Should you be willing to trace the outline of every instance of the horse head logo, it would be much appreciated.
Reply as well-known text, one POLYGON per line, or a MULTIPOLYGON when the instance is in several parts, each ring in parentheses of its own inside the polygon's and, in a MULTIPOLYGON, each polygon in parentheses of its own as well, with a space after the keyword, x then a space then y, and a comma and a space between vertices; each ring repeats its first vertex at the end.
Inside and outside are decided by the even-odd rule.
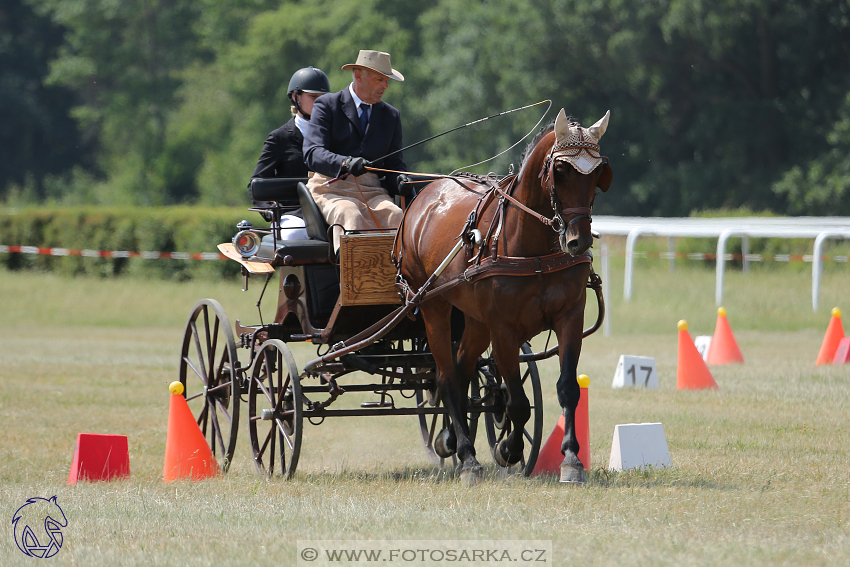
POLYGON ((63 543, 63 535, 61 529, 66 527, 68 523, 64 513, 56 501, 56 495, 49 499, 35 497, 27 500, 25 504, 16 511, 12 519, 15 541, 19 549, 26 555, 38 558, 48 558, 57 554, 63 543))

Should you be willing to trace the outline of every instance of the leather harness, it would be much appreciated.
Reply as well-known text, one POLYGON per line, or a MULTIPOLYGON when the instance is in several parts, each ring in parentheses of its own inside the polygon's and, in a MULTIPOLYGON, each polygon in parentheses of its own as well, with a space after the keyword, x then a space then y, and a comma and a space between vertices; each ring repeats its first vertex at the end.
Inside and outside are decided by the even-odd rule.
MULTIPOLYGON (((496 276, 528 276, 552 273, 583 263, 592 263, 592 256, 588 254, 574 256, 563 251, 543 256, 529 257, 513 257, 498 254, 498 242, 503 226, 508 203, 533 216, 562 236, 569 225, 582 218, 590 218, 591 207, 562 208, 554 187, 554 160, 551 151, 538 176, 544 188, 548 190, 555 215, 550 219, 526 206, 511 195, 518 179, 518 175, 510 175, 498 181, 489 175, 485 176, 462 172, 459 176, 489 187, 479 198, 457 239, 463 239, 470 266, 457 276, 431 290, 420 290, 416 303, 421 303, 430 297, 442 294, 463 283, 472 283, 485 278, 496 276), (500 201, 499 207, 485 237, 481 240, 478 252, 472 256, 475 246, 472 235, 481 214, 495 197, 500 201), (573 215, 569 222, 565 222, 563 216, 573 215), (488 241, 490 254, 485 258, 488 241)), ((403 241, 401 237, 407 210, 396 233, 396 244, 392 259, 398 269, 396 284, 408 305, 416 295, 404 278, 401 273, 403 258, 403 241), (400 253, 395 257, 395 249, 400 253)), ((592 288, 601 287, 601 281, 591 267, 591 274, 588 286, 592 288)), ((456 182, 467 190, 471 189, 453 177, 456 182)))

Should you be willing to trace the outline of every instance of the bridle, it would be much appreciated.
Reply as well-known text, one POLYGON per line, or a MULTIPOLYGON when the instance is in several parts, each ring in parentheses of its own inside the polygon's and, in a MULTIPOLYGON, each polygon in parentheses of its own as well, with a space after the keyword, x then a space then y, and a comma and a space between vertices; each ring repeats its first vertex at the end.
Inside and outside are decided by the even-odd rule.
MULTIPOLYGON (((563 236, 571 225, 581 219, 586 218, 592 223, 592 207, 563 207, 555 189, 554 180, 554 168, 559 157, 570 155, 570 152, 591 149, 599 153, 599 146, 590 142, 580 141, 560 146, 554 143, 538 174, 543 189, 549 193, 552 209, 555 214, 551 219, 529 208, 510 195, 514 185, 520 176, 514 177, 504 190, 501 186, 496 186, 496 190, 501 196, 525 212, 530 214, 546 225, 551 227, 559 236, 563 236), (568 222, 563 217, 572 215, 568 222)), ((601 155, 602 163, 608 164, 608 159, 601 155)))

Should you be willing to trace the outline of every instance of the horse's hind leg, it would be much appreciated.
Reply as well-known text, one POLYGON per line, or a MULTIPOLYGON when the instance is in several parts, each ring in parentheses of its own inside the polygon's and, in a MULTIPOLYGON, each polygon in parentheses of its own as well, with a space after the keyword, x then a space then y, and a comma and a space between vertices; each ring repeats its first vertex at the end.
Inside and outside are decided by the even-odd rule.
POLYGON ((524 442, 523 437, 525 425, 528 421, 531 414, 529 401, 524 391, 523 385, 520 374, 518 340, 514 337, 501 337, 493 336, 493 353, 499 370, 505 382, 508 392, 506 410, 512 426, 511 432, 495 447, 494 456, 497 463, 501 466, 509 467, 522 459, 524 442))
MULTIPOLYGON (((437 368, 437 383, 443 403, 449 414, 456 439, 456 453, 462 464, 461 471, 461 481, 470 484, 476 484, 482 477, 482 467, 476 459, 474 447, 469 438, 469 428, 466 414, 468 401, 469 376, 459 378, 452 353, 450 315, 452 306, 440 298, 432 298, 421 306, 422 313, 430 346, 437 368)), ((465 352, 463 340, 459 353, 460 358, 465 359, 465 352)))

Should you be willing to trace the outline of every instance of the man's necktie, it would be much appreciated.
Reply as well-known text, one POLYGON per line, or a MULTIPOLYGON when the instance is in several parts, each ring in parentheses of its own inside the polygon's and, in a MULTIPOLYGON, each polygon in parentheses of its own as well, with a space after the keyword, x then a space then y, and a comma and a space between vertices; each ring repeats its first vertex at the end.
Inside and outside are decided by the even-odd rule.
POLYGON ((365 133, 368 124, 369 118, 370 104, 364 103, 360 103, 360 107, 361 111, 360 118, 362 132, 365 133))

